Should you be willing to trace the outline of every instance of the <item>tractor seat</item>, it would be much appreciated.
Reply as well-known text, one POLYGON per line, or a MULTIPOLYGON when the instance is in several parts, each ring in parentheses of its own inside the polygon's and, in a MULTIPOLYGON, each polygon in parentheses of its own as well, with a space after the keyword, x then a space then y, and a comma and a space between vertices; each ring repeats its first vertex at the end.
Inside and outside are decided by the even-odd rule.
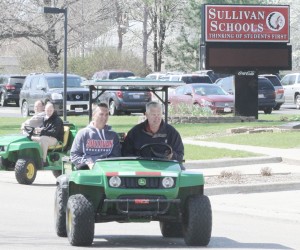
POLYGON ((63 142, 59 141, 53 146, 51 146, 47 149, 52 150, 57 150, 59 149, 64 150, 64 149, 67 145, 69 136, 70 128, 69 126, 64 126, 64 131, 63 142))

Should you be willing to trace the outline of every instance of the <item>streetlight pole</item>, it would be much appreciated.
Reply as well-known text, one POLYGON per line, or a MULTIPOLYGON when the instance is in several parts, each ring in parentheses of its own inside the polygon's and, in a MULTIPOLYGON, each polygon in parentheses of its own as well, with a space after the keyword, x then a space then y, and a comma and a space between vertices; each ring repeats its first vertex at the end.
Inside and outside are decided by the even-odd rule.
POLYGON ((63 96, 63 121, 66 122, 66 116, 67 112, 66 108, 67 94, 67 21, 68 23, 67 16, 67 8, 62 9, 54 7, 44 7, 42 12, 46 14, 64 14, 64 77, 63 96))

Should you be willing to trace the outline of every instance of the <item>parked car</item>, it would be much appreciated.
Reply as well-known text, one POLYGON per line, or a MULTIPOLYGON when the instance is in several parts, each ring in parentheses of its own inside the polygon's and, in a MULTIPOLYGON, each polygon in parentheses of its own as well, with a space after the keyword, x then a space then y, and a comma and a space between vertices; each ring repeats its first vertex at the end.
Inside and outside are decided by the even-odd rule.
POLYGON ((97 72, 95 72, 92 78, 94 80, 102 80, 111 79, 124 78, 132 76, 135 76, 133 72, 126 70, 122 70, 116 69, 118 70, 111 69, 109 70, 104 70, 97 72))
POLYGON ((212 70, 201 70, 193 72, 194 73, 202 75, 208 75, 214 84, 218 79, 224 78, 228 76, 230 76, 230 74, 222 73, 215 72, 212 70))
MULTIPOLYGON (((44 102, 51 101, 54 105, 55 110, 60 114, 64 113, 63 112, 63 101, 64 85, 63 78, 64 80, 64 75, 60 73, 40 73, 36 74, 31 74, 26 77, 25 81, 20 93, 20 97, 21 113, 23 117, 27 117, 31 112, 34 112, 34 104, 36 100, 40 99, 44 101, 44 102)), ((87 113, 89 109, 89 90, 81 86, 82 80, 81 76, 68 74, 67 77, 67 92, 66 109, 68 114, 78 114, 87 113)))
POLYGON ((220 78, 216 81, 216 84, 222 88, 227 92, 230 94, 234 95, 235 91, 234 80, 234 76, 228 76, 230 77, 220 78))
POLYGON ((265 114, 271 114, 274 107, 275 107, 276 103, 276 92, 274 87, 271 81, 268 79, 264 77, 258 77, 258 110, 263 110, 265 114))
MULTIPOLYGON (((119 115, 123 113, 128 114, 135 112, 140 113, 145 112, 145 106, 147 102, 151 101, 152 96, 150 91, 146 91, 144 88, 140 88, 140 91, 129 91, 134 87, 122 86, 120 90, 116 90, 106 91, 99 96, 97 102, 102 102, 106 103, 109 107, 110 115, 119 115)), ((112 80, 131 78, 135 77, 133 72, 126 70, 104 70, 95 73, 91 79, 95 81, 100 80, 112 80)))
POLYGON ((212 84, 206 84, 189 84, 177 87, 174 92, 169 98, 169 103, 175 105, 183 103, 193 105, 198 105, 201 107, 208 107, 212 110, 216 112, 223 112, 227 113, 229 112, 233 112, 234 108, 234 96, 227 93, 220 87, 216 85, 212 84))
MULTIPOLYGON (((258 77, 258 110, 263 110, 265 114, 270 114, 272 113, 272 109, 275 107, 276 103, 275 98, 276 98, 276 94, 275 89, 271 81, 268 79, 264 77, 258 77)), ((235 80, 234 76, 231 76, 218 80, 216 84, 217 85, 221 87, 227 92, 234 95, 235 93, 235 88, 234 84, 235 80)))
POLYGON ((129 90, 138 87, 122 86, 120 90, 104 91, 106 92, 102 93, 98 99, 98 102, 103 102, 108 104, 109 108, 110 115, 119 115, 123 113, 128 115, 133 112, 138 113, 145 113, 145 106, 147 102, 151 101, 152 96, 150 91, 146 91, 142 86, 139 91, 131 91, 129 90))
POLYGON ((0 75, 0 104, 2 107, 6 106, 9 102, 13 102, 15 103, 18 108, 19 106, 19 97, 20 91, 22 87, 26 76, 22 75, 0 75))
POLYGON ((259 75, 266 78, 270 80, 274 87, 276 92, 276 104, 274 108, 272 109, 276 110, 279 110, 281 106, 285 101, 285 98, 284 89, 282 85, 278 76, 273 74, 262 74, 264 75, 259 75))
POLYGON ((281 79, 281 83, 284 89, 285 97, 285 104, 296 105, 296 109, 300 109, 300 73, 292 73, 286 75, 281 79))
POLYGON ((159 80, 163 77, 167 76, 166 75, 165 73, 159 72, 154 72, 150 74, 149 74, 145 77, 146 79, 159 80))

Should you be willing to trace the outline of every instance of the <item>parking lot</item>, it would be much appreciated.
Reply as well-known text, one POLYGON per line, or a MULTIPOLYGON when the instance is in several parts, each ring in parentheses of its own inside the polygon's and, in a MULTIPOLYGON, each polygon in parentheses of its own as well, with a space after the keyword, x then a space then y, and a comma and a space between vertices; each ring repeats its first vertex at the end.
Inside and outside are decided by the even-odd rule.
MULTIPOLYGON (((16 107, 13 105, 9 106, 4 107, 0 106, 0 117, 21 117, 21 114, 20 107, 16 107)), ((297 110, 295 106, 287 105, 282 105, 281 109, 277 111, 275 109, 270 115, 274 114, 291 115, 298 115, 300 114, 300 110, 297 110)), ((259 111, 259 114, 263 114, 263 111, 259 111)))

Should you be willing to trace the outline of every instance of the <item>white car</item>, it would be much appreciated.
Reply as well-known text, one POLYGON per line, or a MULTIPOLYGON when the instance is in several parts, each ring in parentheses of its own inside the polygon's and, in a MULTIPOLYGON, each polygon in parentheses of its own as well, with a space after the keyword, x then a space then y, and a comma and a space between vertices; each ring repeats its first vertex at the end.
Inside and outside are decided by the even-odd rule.
POLYGON ((300 109, 300 73, 293 73, 285 75, 282 79, 281 82, 281 83, 284 89, 285 99, 285 104, 295 104, 297 109, 300 109))

